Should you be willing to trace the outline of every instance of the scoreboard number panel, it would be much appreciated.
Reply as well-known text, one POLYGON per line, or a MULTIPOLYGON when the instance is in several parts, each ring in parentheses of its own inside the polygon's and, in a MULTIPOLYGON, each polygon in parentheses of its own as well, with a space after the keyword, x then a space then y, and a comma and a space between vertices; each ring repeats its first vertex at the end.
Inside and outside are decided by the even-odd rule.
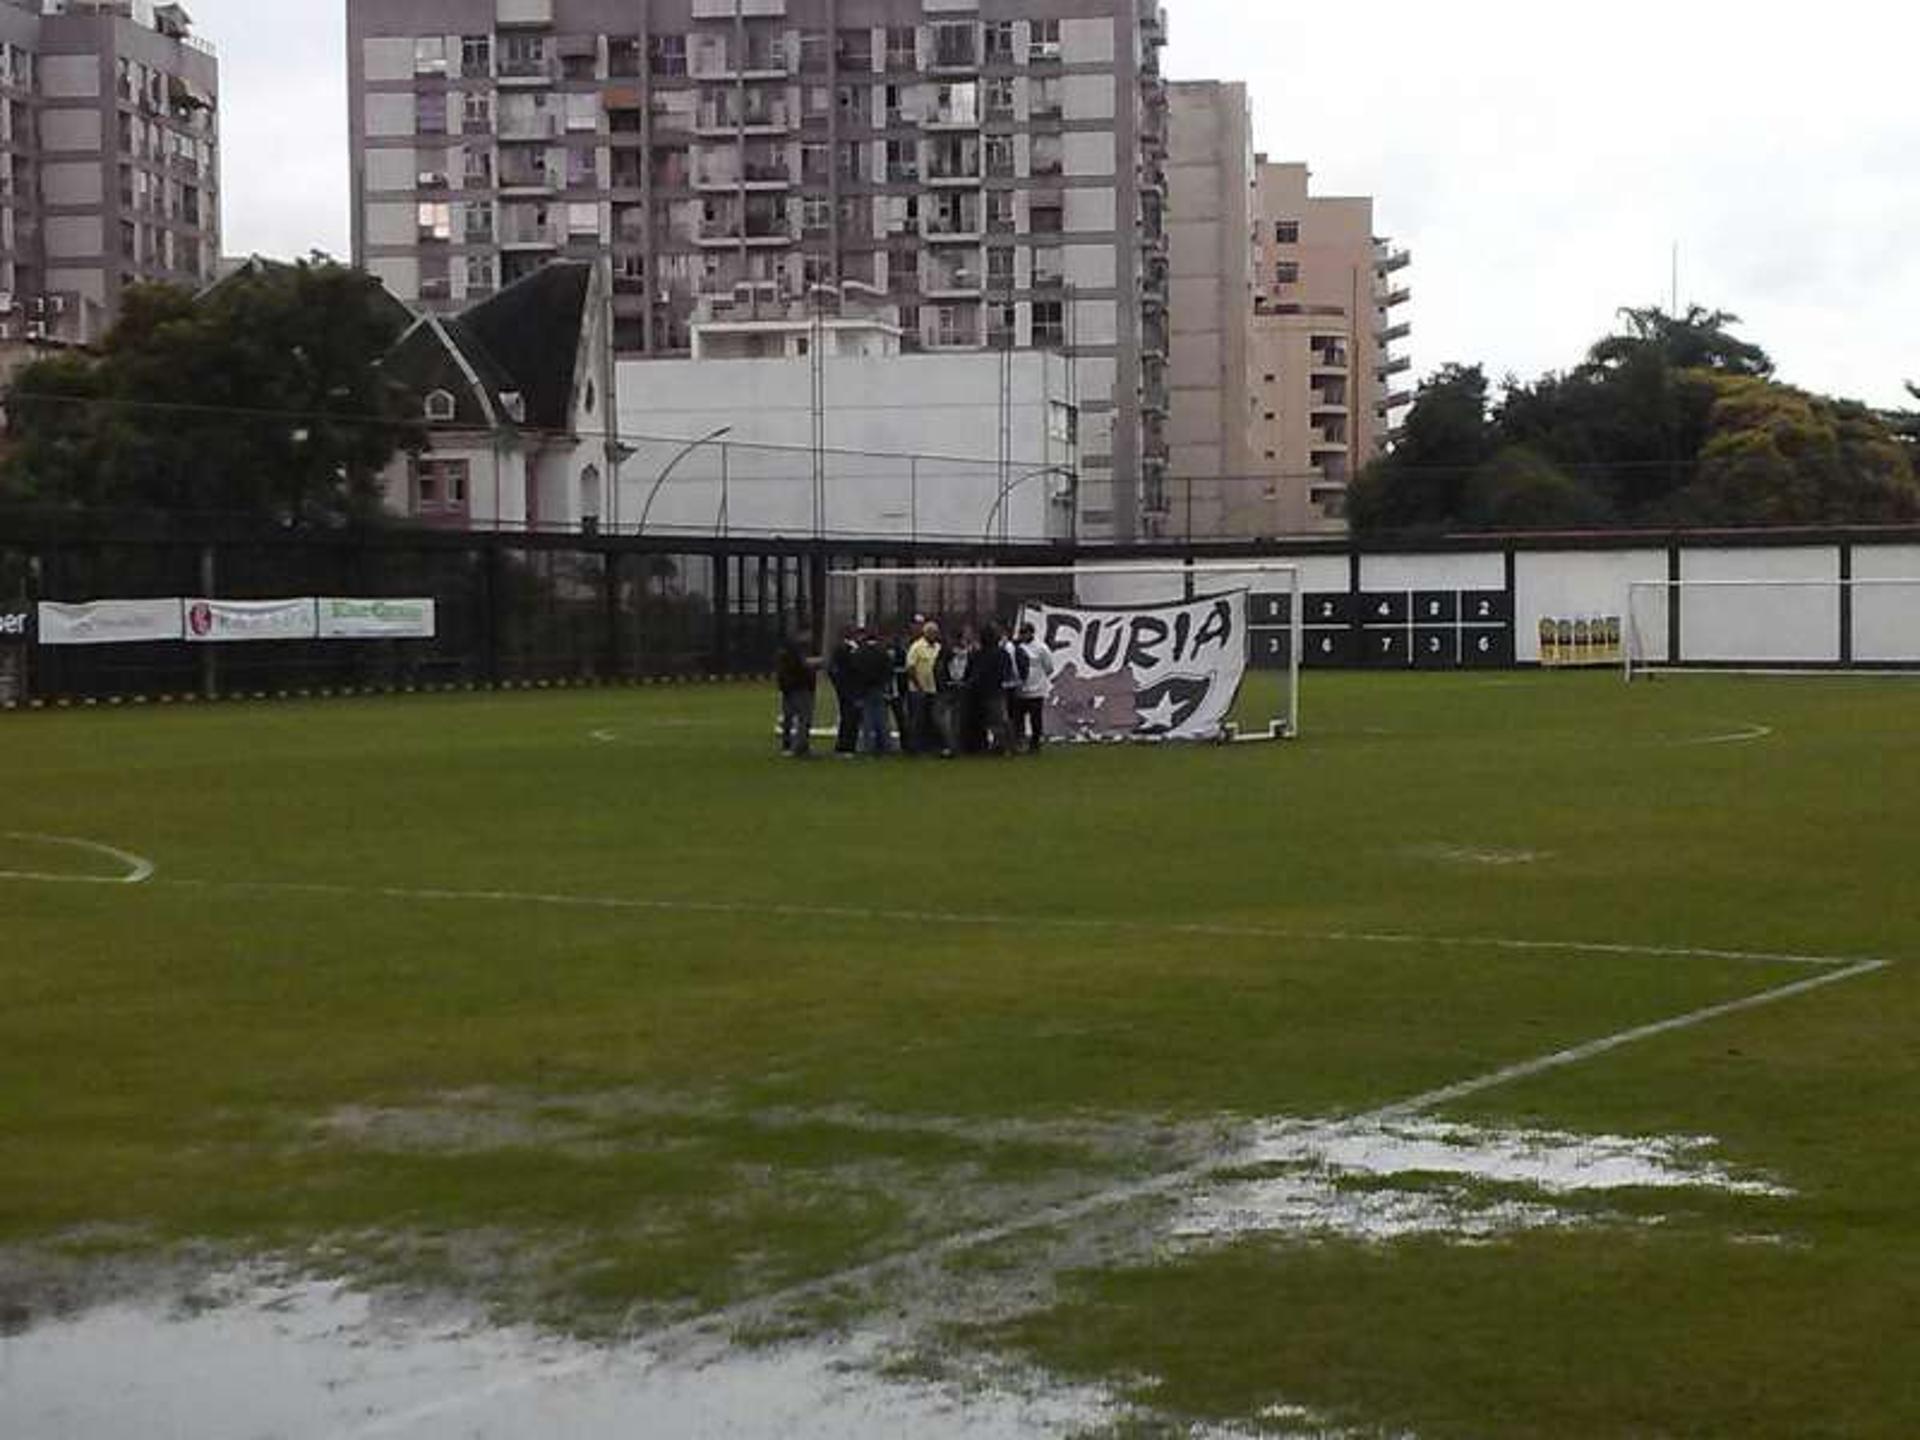
POLYGON ((1513 616, 1507 594, 1503 591, 1466 591, 1459 594, 1461 621, 1468 625, 1509 625, 1513 616))
POLYGON ((1460 665, 1470 668, 1509 668, 1513 663, 1514 649, 1513 636, 1510 627, 1467 627, 1461 633, 1460 665))
POLYGON ((1404 668, 1409 662, 1409 632, 1404 628, 1379 628, 1366 630, 1362 635, 1363 661, 1367 666, 1390 668, 1404 668))
POLYGON ((1248 662, 1251 668, 1258 670, 1286 669, 1290 662, 1291 634, 1290 629, 1250 628, 1248 632, 1249 655, 1248 662))
POLYGON ((1461 617, 1461 607, 1464 597, 1460 592, 1444 591, 1420 591, 1414 593, 1412 599, 1412 622, 1418 626, 1453 626, 1461 617))
POLYGON ((1417 626, 1413 632, 1413 644, 1412 661, 1416 668, 1456 668, 1460 662, 1460 647, 1461 633, 1455 625, 1417 626))
POLYGON ((1409 596, 1407 592, 1367 592, 1360 596, 1361 621, 1368 626, 1405 626, 1409 620, 1409 596))
POLYGON ((1352 622, 1352 596, 1345 592, 1313 592, 1305 597, 1306 614, 1303 622, 1309 626, 1349 626, 1352 622))
POLYGON ((1256 593, 1250 595, 1248 601, 1248 624, 1250 631, 1271 627, 1287 627, 1291 621, 1291 596, 1283 593, 1256 593))

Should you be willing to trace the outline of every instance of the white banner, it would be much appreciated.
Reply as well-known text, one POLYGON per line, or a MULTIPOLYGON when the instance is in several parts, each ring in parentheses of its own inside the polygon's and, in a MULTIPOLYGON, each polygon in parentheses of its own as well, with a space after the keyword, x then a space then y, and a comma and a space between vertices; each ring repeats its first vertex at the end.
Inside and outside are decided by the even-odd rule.
POLYGON ((74 604, 43 602, 38 605, 39 643, 49 646, 108 644, 181 640, 183 633, 183 608, 179 598, 99 601, 74 604))
POLYGON ((315 601, 309 598, 254 601, 229 601, 190 597, 184 602, 186 639, 196 643, 214 643, 314 639, 317 632, 315 601))
POLYGON ((1034 625, 1039 639, 1054 656, 1055 670, 1045 723, 1050 737, 1080 740, 1131 739, 1217 740, 1238 696, 1247 665, 1245 589, 1193 601, 1157 606, 1097 608, 1032 605, 1022 610, 1021 623, 1034 625))
POLYGON ((436 602, 429 598, 349 598, 323 597, 318 600, 318 636, 324 639, 430 639, 436 636, 436 602))

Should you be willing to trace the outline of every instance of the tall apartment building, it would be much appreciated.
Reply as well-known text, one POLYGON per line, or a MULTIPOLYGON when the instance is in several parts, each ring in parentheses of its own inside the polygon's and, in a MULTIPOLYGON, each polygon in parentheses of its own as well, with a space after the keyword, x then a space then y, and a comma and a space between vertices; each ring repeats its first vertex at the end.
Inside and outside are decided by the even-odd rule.
POLYGON ((1392 348, 1411 331, 1395 314, 1411 296, 1397 276, 1410 257, 1376 235, 1371 198, 1316 196, 1305 164, 1276 164, 1254 153, 1246 90, 1238 84, 1195 82, 1173 86, 1171 175, 1173 187, 1173 503, 1175 528, 1203 535, 1290 535, 1344 531, 1346 484, 1391 440, 1395 415, 1412 398, 1394 383, 1411 365, 1392 348))
POLYGON ((559 257, 605 259, 612 277, 615 347, 623 359, 692 358, 698 330, 744 308, 801 319, 830 295, 888 302, 910 351, 1057 350, 1070 358, 1080 433, 1079 532, 1085 539, 1148 534, 1165 521, 1167 394, 1164 23, 1156 0, 348 0, 355 258, 405 301, 457 308, 559 257))
POLYGON ((123 0, 0 0, 0 333, 10 339, 91 341, 112 321, 125 286, 146 280, 198 286, 214 279, 220 251, 218 148, 218 62, 180 5, 123 0))

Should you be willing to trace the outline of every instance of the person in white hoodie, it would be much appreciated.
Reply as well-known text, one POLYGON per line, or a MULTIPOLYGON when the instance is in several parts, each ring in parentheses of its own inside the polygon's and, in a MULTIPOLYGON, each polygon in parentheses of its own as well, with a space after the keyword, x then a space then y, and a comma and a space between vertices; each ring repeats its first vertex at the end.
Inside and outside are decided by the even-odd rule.
POLYGON ((1054 664, 1052 653, 1037 640, 1035 629, 1031 624, 1022 624, 1018 632, 1017 653, 1019 684, 1013 728, 1017 746, 1023 734, 1028 737, 1026 747, 1029 754, 1038 754, 1044 744, 1045 712, 1051 695, 1054 664))

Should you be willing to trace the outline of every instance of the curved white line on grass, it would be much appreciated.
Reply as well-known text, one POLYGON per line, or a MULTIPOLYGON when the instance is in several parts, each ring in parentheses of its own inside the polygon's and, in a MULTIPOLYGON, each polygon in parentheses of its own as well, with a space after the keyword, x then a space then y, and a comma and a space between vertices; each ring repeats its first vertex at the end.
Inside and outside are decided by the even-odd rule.
POLYGON ((1256 925, 1135 921, 1115 918, 904 910, 769 903, 610 897, 515 891, 353 886, 315 882, 217 881, 170 877, 161 883, 195 888, 463 904, 514 904, 623 912, 813 919, 885 924, 1031 928, 1129 934, 1275 940, 1306 943, 1486 949, 1653 958, 1699 959, 1836 968, 1860 964, 1880 957, 1813 954, 1651 944, 1470 935, 1448 936, 1393 932, 1300 930, 1256 925))
POLYGON ((154 875, 156 868, 154 862, 138 854, 98 842, 79 838, 26 832, 7 832, 0 838, 76 850, 113 860, 125 867, 124 873, 116 876, 104 876, 23 871, 0 871, 0 880, 46 883, 132 885, 144 883, 154 875))
MULTIPOLYGON (((1164 1198, 1196 1185, 1231 1161, 1216 1157, 1036 1210, 1001 1222, 952 1234, 914 1249, 885 1256, 650 1331, 627 1331, 625 1343, 653 1352, 649 1367, 667 1347, 764 1319, 792 1305, 817 1299, 844 1288, 939 1262, 959 1254, 1079 1220, 1137 1201, 1164 1198)), ((1350 1124, 1365 1125, 1405 1119, 1457 1100, 1603 1055, 1640 1041, 1702 1025, 1724 1016, 1765 1007, 1887 968, 1890 961, 1868 960, 1730 1001, 1708 1006, 1515 1064, 1360 1114, 1350 1124)), ((565 1377, 578 1369, 579 1361, 567 1361, 500 1376, 479 1388, 377 1419, 342 1435, 339 1440, 363 1440, 399 1433, 424 1421, 464 1409, 498 1395, 565 1377)))
POLYGON ((598 743, 609 744, 617 742, 619 738, 619 733, 611 729, 597 729, 589 732, 588 738, 598 743))
POLYGON ((1771 737, 1776 733, 1772 727, 1756 723, 1747 725, 1737 731, 1700 738, 1669 742, 1679 746, 1699 746, 1749 743, 1771 737))

